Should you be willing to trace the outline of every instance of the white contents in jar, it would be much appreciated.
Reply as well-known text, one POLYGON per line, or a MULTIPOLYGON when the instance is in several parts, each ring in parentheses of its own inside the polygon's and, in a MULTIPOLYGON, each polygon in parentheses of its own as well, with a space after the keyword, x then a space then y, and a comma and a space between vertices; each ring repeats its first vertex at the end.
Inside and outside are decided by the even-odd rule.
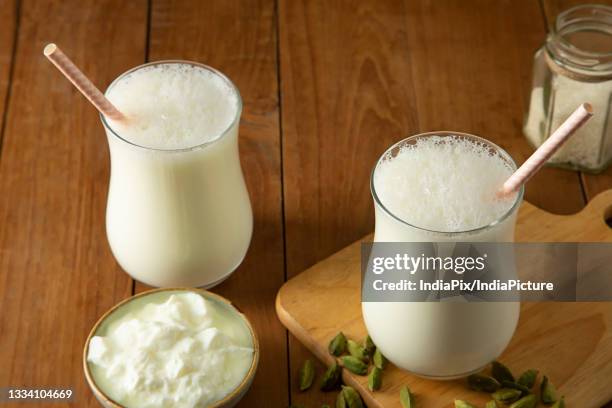
POLYGON ((208 300, 198 294, 185 291, 157 292, 134 300, 113 313, 90 341, 87 358, 92 375, 97 386, 113 400, 129 408, 186 407, 204 407, 222 399, 239 386, 251 367, 254 353, 252 339, 249 328, 236 311, 221 302, 208 300))
POLYGON ((528 115, 523 130, 528 140, 537 148, 566 120, 577 107, 583 103, 588 102, 593 106, 595 113, 591 119, 586 123, 549 159, 549 163, 567 164, 587 169, 598 170, 612 158, 612 126, 607 125, 612 87, 612 81, 600 82, 585 82, 572 79, 562 75, 553 75, 550 86, 552 93, 542 87, 534 87, 531 93, 528 115))

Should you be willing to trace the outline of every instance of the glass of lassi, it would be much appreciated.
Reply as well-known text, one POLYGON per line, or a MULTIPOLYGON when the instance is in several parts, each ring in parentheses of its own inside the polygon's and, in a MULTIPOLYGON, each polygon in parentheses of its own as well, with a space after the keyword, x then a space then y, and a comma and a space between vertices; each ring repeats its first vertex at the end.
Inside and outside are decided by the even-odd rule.
MULTIPOLYGON (((431 242, 446 245, 456 242, 513 242, 517 212, 523 195, 523 189, 506 199, 496 199, 496 193, 505 181, 516 169, 516 164, 506 152, 495 144, 476 136, 454 132, 431 132, 410 137, 391 146, 381 157, 372 173, 371 187, 375 208, 375 242, 431 242)), ((511 339, 519 319, 519 302, 367 302, 363 301, 362 312, 369 334, 385 356, 399 367, 423 377, 445 379, 462 377, 479 370, 500 355, 511 339)))
POLYGON ((107 236, 113 253, 122 268, 137 280, 156 287, 178 286, 211 287, 226 279, 242 262, 251 240, 253 220, 251 206, 240 163, 238 147, 238 129, 242 106, 240 94, 231 81, 219 71, 201 64, 187 61, 159 61, 139 66, 121 75, 108 88, 105 95, 129 120, 115 121, 101 116, 108 140, 111 160, 111 173, 106 215, 107 236))

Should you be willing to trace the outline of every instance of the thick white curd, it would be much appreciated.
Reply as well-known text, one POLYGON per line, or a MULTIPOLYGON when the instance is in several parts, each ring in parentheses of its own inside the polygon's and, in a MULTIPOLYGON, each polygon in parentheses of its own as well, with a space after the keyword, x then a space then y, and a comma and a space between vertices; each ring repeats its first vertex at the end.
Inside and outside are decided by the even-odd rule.
POLYGON ((87 360, 96 385, 110 398, 124 406, 142 408, 167 407, 205 407, 225 397, 240 385, 252 365, 254 353, 252 336, 246 323, 231 307, 219 301, 209 300, 196 293, 185 291, 162 291, 136 299, 119 308, 102 324, 89 344, 87 360))

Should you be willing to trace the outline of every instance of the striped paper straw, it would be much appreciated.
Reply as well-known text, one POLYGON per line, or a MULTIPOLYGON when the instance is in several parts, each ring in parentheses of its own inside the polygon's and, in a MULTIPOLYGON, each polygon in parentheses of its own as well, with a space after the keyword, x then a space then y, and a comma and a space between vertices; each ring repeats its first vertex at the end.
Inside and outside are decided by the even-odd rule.
POLYGON ((44 54, 73 84, 96 108, 104 116, 114 120, 125 120, 125 117, 104 95, 83 73, 55 44, 51 43, 44 48, 44 54))
POLYGON ((506 196, 515 192, 539 170, 546 162, 568 139, 574 132, 590 119, 593 114, 592 106, 588 103, 582 103, 553 134, 549 136, 546 140, 504 183, 502 187, 497 193, 498 197, 506 196))

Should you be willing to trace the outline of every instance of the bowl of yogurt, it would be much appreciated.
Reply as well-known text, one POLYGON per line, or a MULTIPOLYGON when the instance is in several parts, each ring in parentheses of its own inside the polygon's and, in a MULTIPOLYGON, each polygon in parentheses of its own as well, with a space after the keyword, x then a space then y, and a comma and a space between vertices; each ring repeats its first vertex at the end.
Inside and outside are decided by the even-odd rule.
POLYGON ((259 348, 256 335, 247 318, 227 299, 202 289, 190 288, 164 288, 141 293, 119 303, 102 316, 91 330, 84 347, 83 356, 84 371, 88 384, 101 405, 107 408, 206 407, 224 408, 234 406, 249 389, 255 374, 259 358, 259 348))

